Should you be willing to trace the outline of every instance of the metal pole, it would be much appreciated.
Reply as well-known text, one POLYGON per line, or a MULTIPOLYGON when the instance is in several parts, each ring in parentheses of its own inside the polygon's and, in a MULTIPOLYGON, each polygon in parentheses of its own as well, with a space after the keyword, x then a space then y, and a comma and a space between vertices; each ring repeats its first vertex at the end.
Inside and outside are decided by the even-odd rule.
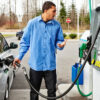
POLYGON ((69 22, 68 24, 68 34, 69 32, 69 22))
POLYGON ((77 12, 77 30, 78 40, 79 38, 79 9, 77 12))
POLYGON ((58 13, 59 9, 58 4, 59 6, 59 0, 57 0, 57 16, 58 18, 58 13))
POLYGON ((90 20, 90 25, 91 23, 91 15, 92 17, 91 10, 91 0, 89 0, 89 8, 90 20))

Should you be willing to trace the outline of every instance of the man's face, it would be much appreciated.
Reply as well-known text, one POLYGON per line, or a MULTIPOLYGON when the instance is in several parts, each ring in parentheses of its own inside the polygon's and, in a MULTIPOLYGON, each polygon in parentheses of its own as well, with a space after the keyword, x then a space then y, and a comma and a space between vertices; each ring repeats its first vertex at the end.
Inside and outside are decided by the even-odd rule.
POLYGON ((53 6, 51 8, 45 11, 47 16, 47 19, 50 20, 54 19, 54 18, 56 14, 56 8, 57 7, 53 6))

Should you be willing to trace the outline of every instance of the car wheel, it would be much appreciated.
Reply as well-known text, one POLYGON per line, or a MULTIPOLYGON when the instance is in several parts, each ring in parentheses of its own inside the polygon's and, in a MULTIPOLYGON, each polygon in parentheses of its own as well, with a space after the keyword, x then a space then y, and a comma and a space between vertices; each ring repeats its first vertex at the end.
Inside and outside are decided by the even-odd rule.
POLYGON ((20 40, 20 37, 18 37, 18 40, 20 40))
POLYGON ((6 87, 4 100, 8 100, 9 98, 9 82, 7 82, 6 87))

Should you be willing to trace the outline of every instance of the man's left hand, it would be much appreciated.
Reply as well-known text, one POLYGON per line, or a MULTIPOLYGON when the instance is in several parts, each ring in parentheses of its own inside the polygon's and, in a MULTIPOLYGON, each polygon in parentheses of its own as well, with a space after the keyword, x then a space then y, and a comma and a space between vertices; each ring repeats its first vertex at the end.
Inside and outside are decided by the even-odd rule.
POLYGON ((59 42, 57 45, 60 49, 61 48, 65 46, 67 41, 66 39, 65 41, 60 44, 59 42))

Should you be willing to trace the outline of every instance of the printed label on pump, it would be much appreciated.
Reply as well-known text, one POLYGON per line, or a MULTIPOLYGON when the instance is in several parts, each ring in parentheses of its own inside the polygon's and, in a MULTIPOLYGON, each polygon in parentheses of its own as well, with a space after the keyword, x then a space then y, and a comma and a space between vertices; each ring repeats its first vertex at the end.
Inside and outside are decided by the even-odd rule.
POLYGON ((100 68, 100 61, 96 60, 95 62, 94 58, 91 62, 92 65, 96 65, 95 66, 100 68))
MULTIPOLYGON (((92 61, 91 62, 92 66, 93 64, 95 68, 98 68, 100 69, 100 59, 99 59, 97 54, 97 50, 95 48, 94 53, 94 55, 92 61)), ((98 70, 99 69, 97 69, 97 70, 98 70)))
POLYGON ((95 62, 94 58, 91 62, 91 64, 94 64, 95 62))
POLYGON ((95 64, 95 66, 100 67, 100 61, 96 61, 95 64))

